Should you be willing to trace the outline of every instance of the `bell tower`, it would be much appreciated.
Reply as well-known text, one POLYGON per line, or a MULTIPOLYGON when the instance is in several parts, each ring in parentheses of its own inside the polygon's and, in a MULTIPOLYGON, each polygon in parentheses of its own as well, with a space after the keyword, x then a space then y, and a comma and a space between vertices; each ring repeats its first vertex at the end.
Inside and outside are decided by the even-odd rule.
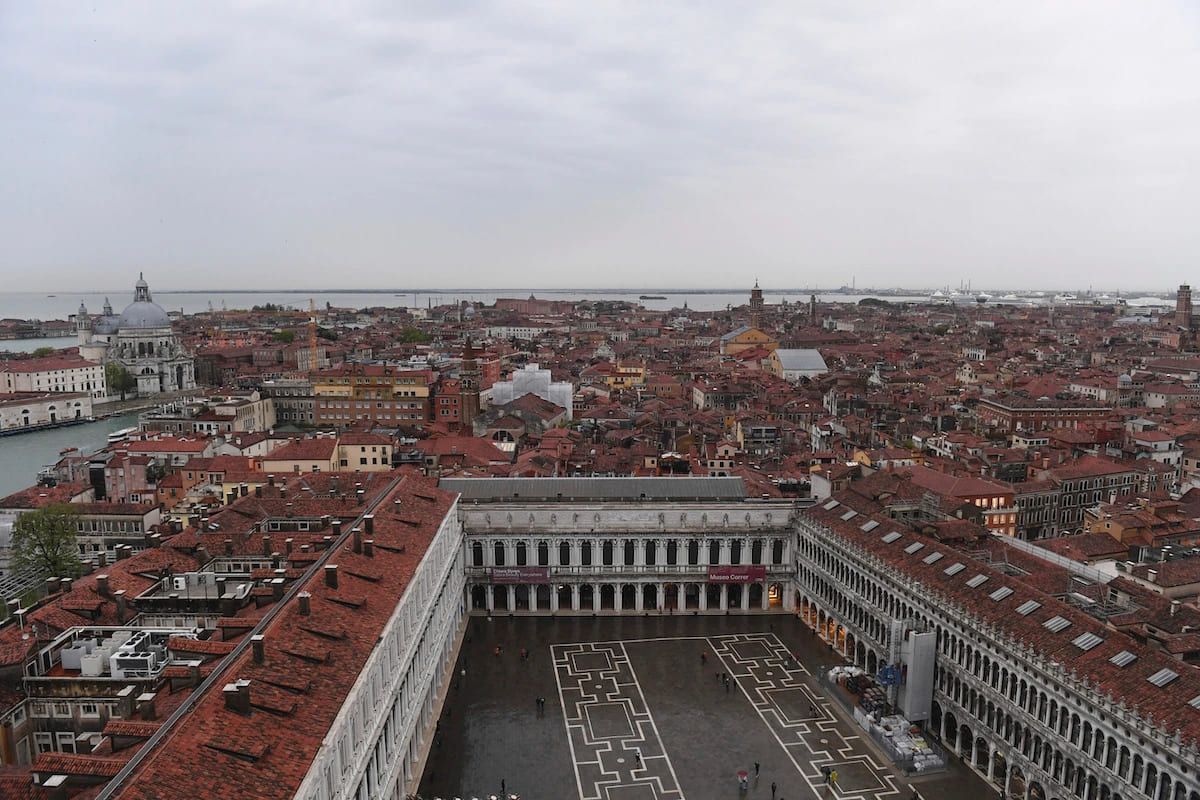
POLYGON ((480 373, 471 341, 468 336, 465 343, 459 373, 460 401, 460 428, 467 435, 472 435, 474 418, 478 415, 480 403, 480 373))
POLYGON ((758 281, 756 280, 754 287, 751 291, 750 296, 750 327, 762 330, 762 314, 764 305, 762 291, 759 287, 758 281))

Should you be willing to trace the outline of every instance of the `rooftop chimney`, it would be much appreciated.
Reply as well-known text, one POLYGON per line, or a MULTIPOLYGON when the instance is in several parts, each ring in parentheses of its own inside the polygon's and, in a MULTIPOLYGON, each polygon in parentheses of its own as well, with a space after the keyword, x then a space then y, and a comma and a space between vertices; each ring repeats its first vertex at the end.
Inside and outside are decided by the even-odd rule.
POLYGON ((53 594, 59 592, 59 578, 56 576, 46 578, 45 582, 47 594, 53 594))
POLYGON ((303 616, 309 616, 311 607, 310 604, 311 594, 308 592, 300 592, 298 595, 299 613, 303 616))
POLYGON ((47 800, 68 800, 69 795, 67 785, 68 787, 69 776, 65 774, 55 774, 45 779, 42 783, 42 787, 46 792, 47 800))
POLYGON ((270 534, 265 534, 262 536, 263 554, 265 556, 270 556, 272 552, 271 539, 270 534))
POLYGON ((195 553, 197 560, 199 566, 203 566, 209 562, 210 557, 206 547, 202 544, 197 546, 195 553))
POLYGON ((290 555, 293 551, 294 539, 291 537, 285 538, 285 554, 290 555))
POLYGON ((340 536, 341 531, 342 523, 340 519, 334 519, 331 524, 332 524, 332 532, 334 537, 340 536))
POLYGON ((249 714, 251 710, 250 705, 250 680, 239 680, 232 683, 225 684, 223 691, 226 708, 241 714, 249 714))
POLYGON ((64 594, 68 593, 72 590, 73 586, 73 582, 71 578, 61 578, 59 582, 60 588, 64 594))
POLYGON ((268 477, 267 485, 273 487, 275 484, 275 478, 273 474, 269 474, 268 477))
POLYGON ((1147 570, 1147 580, 1151 583, 1157 583, 1158 570, 1147 570))
POLYGON ((141 694, 137 699, 138 707, 140 715, 143 720, 152 721, 157 719, 155 704, 156 693, 152 692, 147 692, 141 694))
POLYGON ((368 514, 363 517, 365 527, 365 531, 369 536, 374 534, 374 514, 368 514))
POLYGON ((253 652, 253 659, 256 664, 263 664, 265 659, 265 636, 258 634, 251 637, 252 648, 253 652))
POLYGON ((233 542, 232 538, 225 538, 224 541, 224 551, 226 556, 233 556, 233 542))
POLYGON ((109 575, 105 573, 97 576, 96 583, 97 592, 100 596, 105 597, 109 596, 109 575))
POLYGON ((338 589, 338 568, 336 564, 329 564, 324 566, 325 582, 329 588, 338 589))
POLYGON ((262 493, 262 485, 256 485, 254 489, 254 494, 256 498, 262 498, 263 494, 262 493))
POLYGON ((366 539, 363 543, 363 550, 364 554, 368 557, 373 557, 374 553, 374 539, 366 539))
POLYGON ((351 529, 352 537, 352 547, 354 553, 362 553, 362 530, 356 526, 351 529))
POLYGON ((240 496, 243 497, 247 496, 248 492, 248 484, 243 482, 244 483, 239 484, 239 488, 240 496))
POLYGON ((1182 603, 1178 600, 1172 600, 1170 607, 1170 616, 1174 616, 1178 611, 1182 603))
POLYGON ((96 554, 96 562, 97 568, 105 568, 107 565, 107 555, 106 551, 101 551, 96 554))
POLYGON ((125 596, 126 592, 123 588, 114 592, 114 596, 116 603, 116 611, 118 624, 124 625, 126 621, 127 605, 125 596))

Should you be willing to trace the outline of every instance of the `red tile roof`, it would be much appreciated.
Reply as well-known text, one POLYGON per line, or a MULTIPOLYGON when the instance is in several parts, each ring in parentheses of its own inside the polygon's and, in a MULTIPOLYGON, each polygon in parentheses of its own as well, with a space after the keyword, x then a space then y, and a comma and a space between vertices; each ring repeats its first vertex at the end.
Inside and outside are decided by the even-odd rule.
POLYGON ((220 685, 200 698, 190 714, 162 742, 121 789, 120 797, 162 800, 194 798, 197 775, 228 797, 290 798, 302 781, 359 673, 374 649, 378 638, 452 504, 453 496, 436 489, 435 481, 410 475, 379 505, 375 513, 375 549, 372 558, 343 548, 330 558, 339 568, 339 589, 329 589, 320 573, 303 586, 311 595, 311 616, 301 616, 296 602, 282 608, 264 631, 266 659, 258 666, 247 651, 221 675, 229 681, 250 679, 251 714, 243 715, 226 708, 220 685), (405 522, 392 511, 394 499, 401 499, 405 522), (338 601, 353 598, 353 606, 338 601))

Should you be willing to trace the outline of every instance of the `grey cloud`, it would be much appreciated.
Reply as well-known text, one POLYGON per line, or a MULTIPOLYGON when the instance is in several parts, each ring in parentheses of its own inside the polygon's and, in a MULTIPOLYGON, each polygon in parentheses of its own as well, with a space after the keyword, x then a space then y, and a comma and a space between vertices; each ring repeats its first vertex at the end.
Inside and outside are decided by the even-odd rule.
POLYGON ((327 284, 331 264, 360 287, 415 284, 436 273, 439 285, 727 285, 754 275, 774 286, 894 283, 934 286, 970 279, 977 285, 1164 287, 1193 277, 1200 235, 1191 218, 1200 196, 1197 10, 1188 2, 1044 4, 840 3, 502 3, 325 4, 299 11, 291 4, 104 4, 87 13, 68 5, 12 4, 0 14, 0 238, 0 270, 46 290, 71 281, 100 286, 142 267, 172 271, 163 288, 235 283, 268 287, 283 273, 298 287, 327 284))

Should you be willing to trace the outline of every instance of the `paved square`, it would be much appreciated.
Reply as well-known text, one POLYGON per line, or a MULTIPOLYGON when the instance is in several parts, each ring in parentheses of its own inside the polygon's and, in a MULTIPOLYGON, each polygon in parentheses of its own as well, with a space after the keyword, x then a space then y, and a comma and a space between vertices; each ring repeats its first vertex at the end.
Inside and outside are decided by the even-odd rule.
POLYGON ((531 800, 771 800, 771 782, 778 784, 777 799, 907 800, 914 784, 926 798, 942 800, 987 800, 999 794, 957 762, 947 773, 910 779, 898 773, 824 692, 812 673, 838 659, 798 621, 784 616, 649 616, 645 617, 517 617, 471 619, 420 786, 421 797, 483 797, 505 788, 531 800), (737 790, 737 771, 753 772, 756 761, 762 770, 744 795, 737 790), (832 792, 824 787, 821 768, 828 764, 839 772, 838 788, 832 792), (722 671, 732 677, 728 689, 719 678, 722 671), (516 655, 527 647, 528 660, 516 655))
POLYGON ((633 736, 633 726, 625 705, 617 703, 609 703, 586 706, 586 713, 591 739, 627 738, 633 736))

